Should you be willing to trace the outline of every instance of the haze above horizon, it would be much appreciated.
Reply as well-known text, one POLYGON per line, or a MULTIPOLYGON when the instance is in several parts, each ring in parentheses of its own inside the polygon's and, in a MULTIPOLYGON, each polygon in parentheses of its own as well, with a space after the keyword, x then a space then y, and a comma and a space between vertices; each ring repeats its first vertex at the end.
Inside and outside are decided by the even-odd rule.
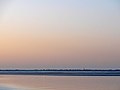
POLYGON ((43 68, 101 68, 120 68, 120 0, 0 0, 0 68, 5 68, 3 69, 10 68, 22 68, 26 69, 43 68))

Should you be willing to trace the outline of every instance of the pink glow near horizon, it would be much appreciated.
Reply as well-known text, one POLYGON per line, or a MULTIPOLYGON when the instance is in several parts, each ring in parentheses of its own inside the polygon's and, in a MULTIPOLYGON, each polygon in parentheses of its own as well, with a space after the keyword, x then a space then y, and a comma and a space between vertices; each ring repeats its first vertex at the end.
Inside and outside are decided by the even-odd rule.
POLYGON ((0 10, 2 13, 0 17, 0 68, 67 68, 119 68, 120 60, 120 25, 119 27, 120 19, 120 15, 119 6, 120 2, 116 0, 115 1, 111 0, 110 1, 106 0, 97 1, 95 0, 90 1, 88 0, 84 1, 84 0, 78 1, 80 0, 57 0, 59 1, 53 0, 49 1, 39 0, 41 1, 35 0, 13 0, 5 5, 3 3, 0 10))

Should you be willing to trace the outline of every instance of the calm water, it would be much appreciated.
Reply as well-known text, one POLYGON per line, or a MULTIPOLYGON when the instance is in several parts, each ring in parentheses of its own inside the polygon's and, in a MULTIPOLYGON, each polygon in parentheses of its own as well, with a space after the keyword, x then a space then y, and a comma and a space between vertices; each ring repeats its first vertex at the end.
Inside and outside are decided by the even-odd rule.
POLYGON ((65 76, 66 77, 61 76, 63 77, 55 76, 0 76, 0 90, 120 90, 120 77, 67 77, 65 76))

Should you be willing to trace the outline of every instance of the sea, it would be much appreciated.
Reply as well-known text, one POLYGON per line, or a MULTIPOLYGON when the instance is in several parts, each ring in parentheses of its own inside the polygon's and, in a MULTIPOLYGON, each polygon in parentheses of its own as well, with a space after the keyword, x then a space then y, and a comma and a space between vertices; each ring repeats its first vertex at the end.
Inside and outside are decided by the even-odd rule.
POLYGON ((120 76, 47 76, 31 75, 0 75, 0 90, 120 90, 120 76))

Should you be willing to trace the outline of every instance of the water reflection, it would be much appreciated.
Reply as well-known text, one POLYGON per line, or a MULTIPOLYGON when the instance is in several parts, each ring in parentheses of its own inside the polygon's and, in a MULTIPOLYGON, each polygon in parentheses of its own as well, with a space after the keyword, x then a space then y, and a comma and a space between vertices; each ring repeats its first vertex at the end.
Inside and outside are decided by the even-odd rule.
POLYGON ((3 90, 15 90, 15 88, 6 87, 0 86, 0 89, 3 90))
POLYGON ((120 77, 62 77, 54 76, 56 77, 52 76, 0 76, 0 90, 120 90, 120 77))
POLYGON ((1 85, 0 88, 0 90, 26 90, 20 87, 11 86, 5 85, 1 85))

